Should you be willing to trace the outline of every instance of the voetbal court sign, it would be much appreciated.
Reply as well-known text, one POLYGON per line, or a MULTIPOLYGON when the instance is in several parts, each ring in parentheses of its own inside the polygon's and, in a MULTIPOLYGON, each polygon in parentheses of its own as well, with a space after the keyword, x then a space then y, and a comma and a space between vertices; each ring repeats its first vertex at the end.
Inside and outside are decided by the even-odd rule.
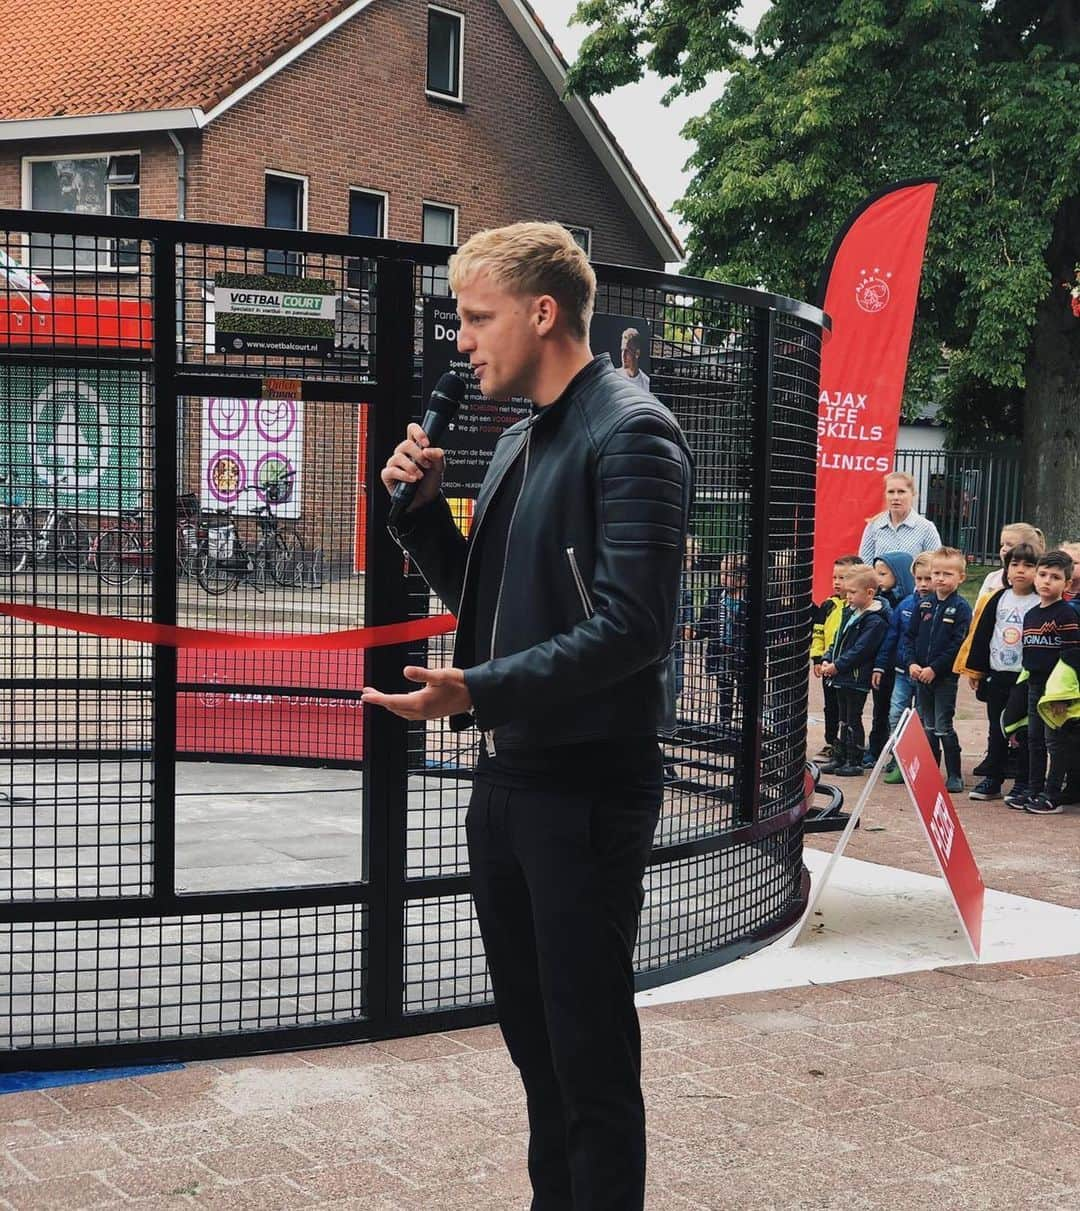
POLYGON ((237 353, 309 354, 322 355, 333 351, 337 293, 334 283, 322 279, 297 277, 281 274, 245 274, 217 272, 214 280, 215 346, 218 351, 237 353))

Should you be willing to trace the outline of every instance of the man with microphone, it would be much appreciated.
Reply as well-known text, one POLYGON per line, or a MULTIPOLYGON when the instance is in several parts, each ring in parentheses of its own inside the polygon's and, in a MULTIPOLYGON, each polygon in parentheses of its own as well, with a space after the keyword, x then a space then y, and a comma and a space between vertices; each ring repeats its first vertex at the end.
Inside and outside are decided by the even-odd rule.
POLYGON ((445 453, 414 423, 380 474, 387 491, 399 493, 394 535, 458 621, 452 668, 405 668, 405 677, 422 688, 396 695, 365 687, 363 699, 413 721, 450 716, 453 728, 475 724, 483 736, 466 823, 473 891, 503 1035, 525 1086, 530 1124, 529 1163, 534 1211, 640 1211, 644 1202, 645 1134, 632 964, 647 861, 662 799, 662 761, 656 735, 674 726, 674 673, 670 655, 692 487, 692 459, 674 416, 616 372, 608 355, 594 359, 587 342, 596 278, 582 250, 558 224, 523 223, 474 235, 449 261, 460 321, 458 342, 487 398, 532 400, 530 415, 501 434, 480 493, 468 540, 457 530, 441 490, 445 453), (400 485, 416 486, 412 502, 402 510, 400 485))

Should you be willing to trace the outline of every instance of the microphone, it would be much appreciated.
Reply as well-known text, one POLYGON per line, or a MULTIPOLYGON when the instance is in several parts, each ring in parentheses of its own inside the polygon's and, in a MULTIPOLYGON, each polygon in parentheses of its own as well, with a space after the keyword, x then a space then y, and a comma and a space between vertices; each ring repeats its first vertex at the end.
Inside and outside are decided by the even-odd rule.
MULTIPOLYGON (((454 373, 444 373, 439 379, 431 395, 421 426, 433 446, 438 446, 447 426, 452 422, 466 393, 466 383, 454 373)), ((413 501, 421 480, 409 482, 399 482, 392 493, 388 520, 390 525, 395 526, 403 513, 413 501)))

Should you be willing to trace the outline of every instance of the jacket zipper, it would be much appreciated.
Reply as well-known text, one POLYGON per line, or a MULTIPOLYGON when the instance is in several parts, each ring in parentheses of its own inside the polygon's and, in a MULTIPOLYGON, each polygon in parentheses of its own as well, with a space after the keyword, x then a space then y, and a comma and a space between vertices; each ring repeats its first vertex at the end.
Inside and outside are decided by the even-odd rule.
POLYGON ((566 552, 580 599, 587 618, 593 616, 594 610, 592 602, 585 585, 576 560, 574 546, 566 547, 566 552))
MULTIPOLYGON (((507 534, 492 627, 490 659, 494 660, 496 656, 496 638, 510 547, 513 526, 526 483, 529 466, 531 429, 526 434, 524 453, 525 460, 518 495, 515 501, 507 529, 507 534)), ((484 732, 485 747, 489 757, 494 757, 496 753, 493 730, 484 732)), ((468 559, 463 580, 463 597, 465 580, 468 572, 468 559)))

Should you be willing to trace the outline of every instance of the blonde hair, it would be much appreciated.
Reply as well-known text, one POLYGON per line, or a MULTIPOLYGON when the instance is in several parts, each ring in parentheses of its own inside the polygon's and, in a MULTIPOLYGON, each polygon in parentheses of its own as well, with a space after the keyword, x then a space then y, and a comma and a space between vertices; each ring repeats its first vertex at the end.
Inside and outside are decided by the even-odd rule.
POLYGON ((1075 565, 1080 568, 1080 541, 1070 541, 1060 543, 1060 548, 1072 557, 1075 565))
POLYGON ((584 252, 565 228, 556 223, 522 222, 478 232, 465 242, 449 260, 448 269, 450 289, 456 294, 464 283, 475 275, 486 273, 497 284, 518 295, 529 296, 550 295, 556 302, 568 329, 577 338, 586 339, 594 306, 596 286, 595 274, 584 252))
POLYGON ((1018 522, 1002 525, 1001 535, 1010 534, 1019 536, 1018 541, 1004 545, 1015 546, 1025 542, 1035 548, 1040 554, 1046 552, 1046 541, 1044 533, 1040 529, 1025 522, 1018 522))
POLYGON ((890 480, 902 480, 912 493, 913 498, 917 500, 918 494, 915 478, 910 474, 905 472, 894 470, 886 474, 883 481, 886 486, 890 480))
POLYGON ((958 564, 962 572, 966 572, 967 566, 966 557, 962 551, 954 547, 942 546, 929 553, 931 557, 931 566, 936 562, 947 562, 958 564))
POLYGON ((931 552, 925 551, 917 555, 912 562, 911 569, 913 576, 919 568, 925 566, 930 566, 931 562, 931 552))
POLYGON ((873 587, 876 591, 878 584, 877 575, 872 566, 865 564, 856 564, 847 568, 843 577, 845 588, 864 589, 873 587))
POLYGON ((621 349, 631 349, 640 355, 642 348, 641 332, 635 328, 629 328, 623 331, 621 338, 621 349))

